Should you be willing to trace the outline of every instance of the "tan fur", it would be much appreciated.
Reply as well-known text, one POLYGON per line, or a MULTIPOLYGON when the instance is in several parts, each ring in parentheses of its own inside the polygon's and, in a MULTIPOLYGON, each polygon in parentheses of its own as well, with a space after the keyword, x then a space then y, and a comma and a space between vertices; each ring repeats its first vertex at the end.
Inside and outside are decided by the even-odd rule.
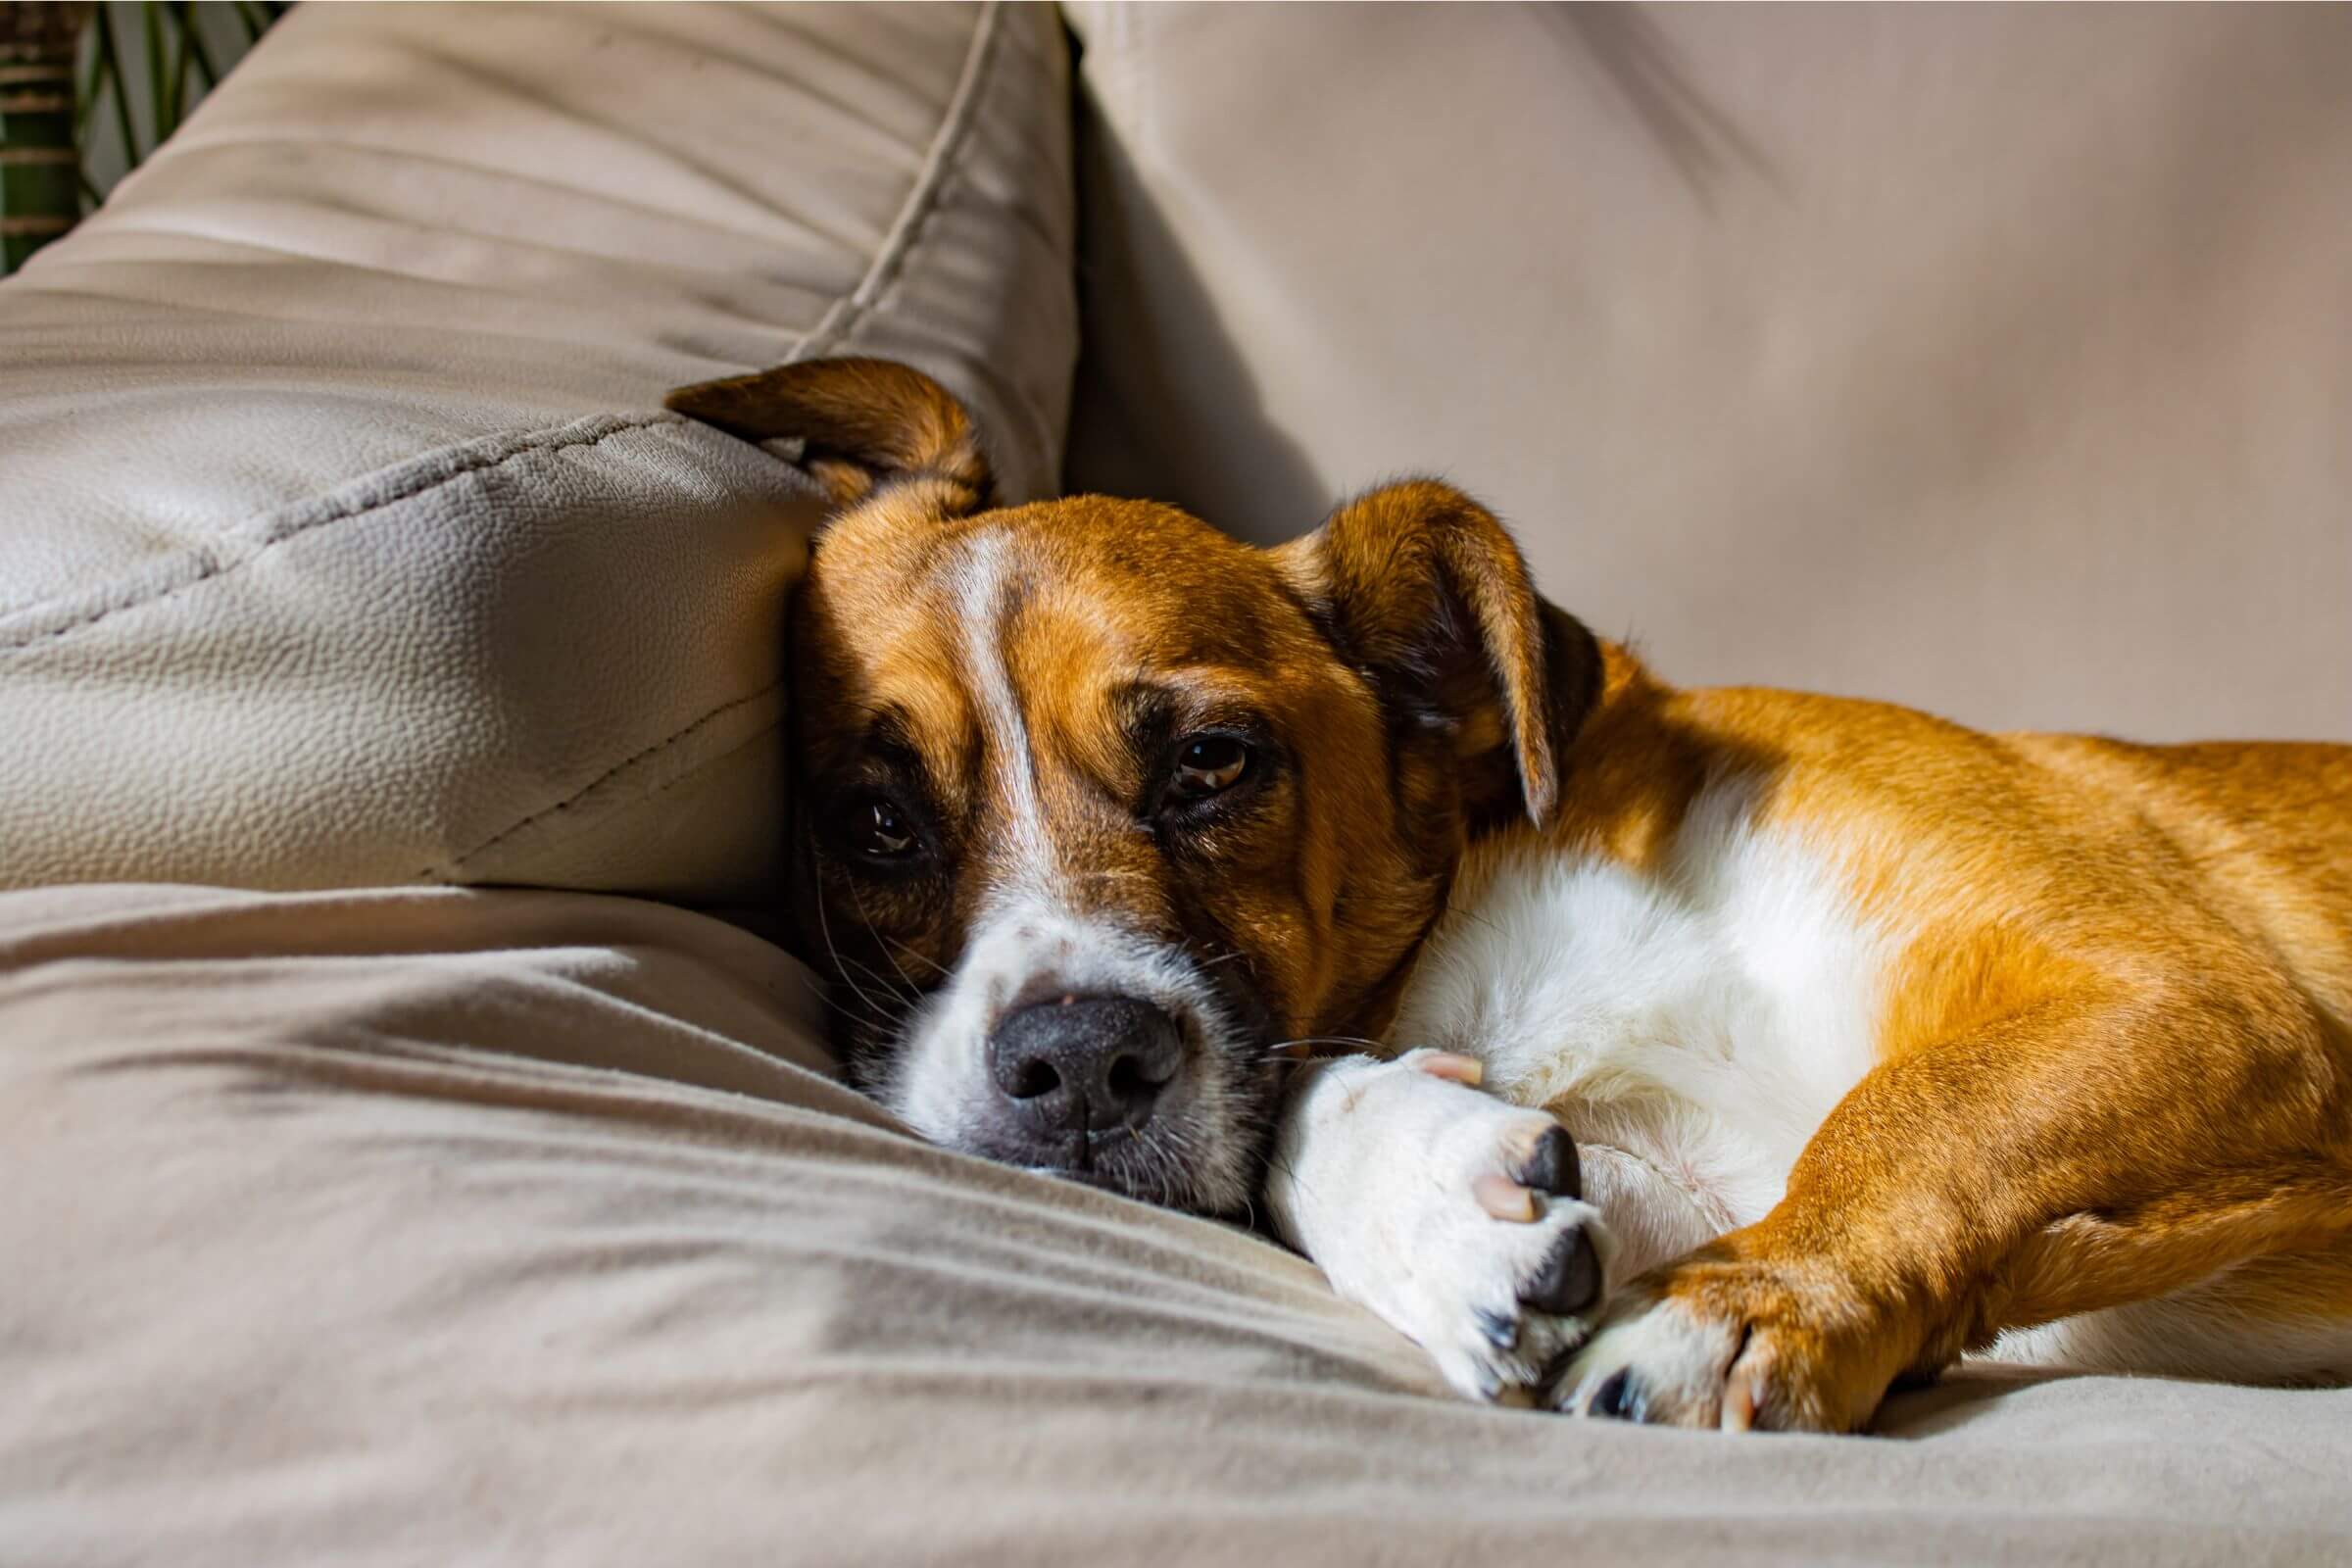
POLYGON ((2270 1261, 2244 1308, 2352 1317, 2341 1251, 2352 1209, 2352 748, 2300 745, 2140 747, 2082 738, 1984 735, 1889 706, 1756 690, 1671 692, 1613 648, 1607 696, 1570 761, 1570 791, 1550 839, 1642 861, 1668 840, 1701 780, 1737 770, 1759 781, 1767 819, 1839 855, 1858 906, 1915 936, 1897 961, 1879 1033, 1881 1061, 1814 1135, 1774 1213, 1667 1268, 1638 1289, 1741 1324, 1780 1366, 1789 1424, 1843 1430, 1866 1418, 1896 1372, 1936 1366, 2007 1329, 2162 1294, 2260 1258, 2270 1261))
POLYGON ((1429 803, 1407 816, 1386 790, 1361 787, 1389 775, 1380 704, 1364 677, 1337 662, 1301 608, 1278 588, 1264 559, 1171 511, 1089 498, 935 522, 913 539, 888 490, 827 531, 798 606, 798 727, 820 775, 858 772, 842 745, 887 714, 932 772, 931 792, 958 809, 941 828, 965 869, 951 897, 852 886, 835 870, 834 894, 880 944, 858 941, 851 956, 886 968, 890 950, 926 967, 953 963, 978 902, 993 886, 990 826, 1004 816, 968 686, 938 632, 953 619, 955 546, 975 527, 1005 531, 1036 572, 1006 640, 1007 666, 1027 701, 1027 737, 1063 865, 1083 869, 1093 906, 1120 912, 1134 927, 1238 948, 1286 1037, 1348 1032, 1376 1021, 1393 972, 1437 908, 1452 847, 1415 842, 1413 822, 1442 823, 1450 799, 1440 756, 1422 758, 1400 778, 1404 791, 1429 803), (1148 760, 1123 742, 1122 706, 1143 682, 1173 700, 1178 730, 1245 714, 1270 727, 1297 760, 1260 809, 1174 863, 1133 826, 1148 760))
POLYGON ((664 407, 755 442, 779 439, 803 443, 803 466, 824 485, 837 503, 846 505, 866 497, 877 470, 929 474, 961 490, 939 498, 942 509, 960 511, 985 503, 991 487, 988 466, 975 430, 963 407, 929 377, 895 362, 846 357, 675 388, 664 399, 664 407))
POLYGON ((1704 785, 1737 774, 1753 783, 1763 818, 1832 856, 1857 906, 1904 941, 1886 988, 1876 1065, 1817 1130, 1770 1215, 1633 1283, 1628 1294, 1737 1326, 1774 1393, 1758 1423, 1839 1431, 1862 1423, 1898 1373, 1936 1367, 2006 1329, 2146 1298, 2230 1272, 2231 1304, 2261 1322, 2352 1321, 2352 747, 2237 745, 2156 748, 2079 738, 1984 735, 1890 706, 1759 690, 1677 691, 1538 600, 1501 527, 1455 490, 1422 481, 1374 492, 1297 544, 1261 554, 1163 506, 1090 497, 989 513, 969 428, 945 394, 886 374, 808 366, 672 404, 746 432, 803 434, 832 460, 912 480, 842 486, 849 508, 822 539, 795 622, 797 725, 816 799, 872 765, 860 749, 882 719, 921 763, 958 871, 952 886, 891 891, 817 861, 809 895, 850 965, 949 968, 1001 846, 971 687, 943 635, 957 539, 995 529, 1023 566, 1007 655, 1059 860, 1134 925, 1234 959, 1270 1009, 1270 1035, 1378 1037, 1470 839, 1503 833, 1518 853, 1601 855, 1654 869, 1704 785), (1164 847, 1135 825, 1150 760, 1131 742, 1134 696, 1148 686, 1173 705, 1175 728, 1244 716, 1276 740, 1285 765, 1263 800, 1201 841, 1164 847))

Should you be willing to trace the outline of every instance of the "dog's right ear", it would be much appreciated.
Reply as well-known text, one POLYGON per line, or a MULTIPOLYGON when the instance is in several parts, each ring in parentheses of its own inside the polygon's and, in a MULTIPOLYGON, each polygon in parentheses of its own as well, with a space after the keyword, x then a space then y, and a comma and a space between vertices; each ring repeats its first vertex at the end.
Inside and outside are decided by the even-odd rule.
POLYGON ((1602 661, 1597 642, 1583 624, 1540 598, 1521 553, 1497 518, 1466 495, 1440 481, 1410 480, 1380 487, 1342 506, 1317 530, 1273 550, 1269 558, 1341 656, 1370 678, 1393 712, 1448 737, 1453 765, 1476 818, 1490 823, 1515 812, 1541 827, 1549 823, 1560 800, 1569 752, 1600 691, 1602 661))
POLYGON ((794 362, 771 369, 679 387, 666 395, 663 407, 750 441, 794 440, 805 444, 800 463, 841 507, 862 500, 880 483, 900 477, 935 480, 936 499, 943 514, 956 516, 990 506, 994 483, 973 422, 964 407, 932 377, 900 363, 863 357, 794 362))

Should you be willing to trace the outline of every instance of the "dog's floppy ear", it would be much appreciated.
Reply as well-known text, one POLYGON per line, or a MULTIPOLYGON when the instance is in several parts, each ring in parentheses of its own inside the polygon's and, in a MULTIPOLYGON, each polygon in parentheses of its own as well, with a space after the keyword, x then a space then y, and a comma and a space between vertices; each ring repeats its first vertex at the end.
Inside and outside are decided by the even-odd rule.
POLYGON ((1380 488, 1342 506, 1318 530, 1270 553, 1341 655, 1374 680, 1395 720, 1443 730, 1463 772, 1466 799, 1475 815, 1493 822, 1516 808, 1541 827, 1556 808, 1567 751, 1599 692, 1601 656, 1594 638, 1580 622, 1537 597, 1523 558, 1501 523, 1469 497, 1443 483, 1416 479, 1380 488))
POLYGON ((663 406, 750 441, 792 440, 804 443, 801 463, 842 507, 863 499, 881 481, 902 475, 940 480, 940 509, 953 515, 979 510, 990 504, 993 480, 972 420, 962 404, 930 376, 902 364, 867 357, 803 361, 757 372, 680 387, 666 395, 663 406))

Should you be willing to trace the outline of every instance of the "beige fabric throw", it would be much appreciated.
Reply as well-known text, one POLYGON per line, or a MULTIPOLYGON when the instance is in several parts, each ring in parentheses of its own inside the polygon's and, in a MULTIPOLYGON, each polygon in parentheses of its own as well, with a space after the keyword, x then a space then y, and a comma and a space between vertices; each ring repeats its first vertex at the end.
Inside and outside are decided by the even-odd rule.
POLYGON ((788 958, 734 927, 654 905, 579 895, 412 891, 276 897, 182 888, 60 888, 0 897, 0 1564, 64 1564, 1088 1562, 1792 1561, 2310 1562, 2352 1558, 2352 1395, 1974 1372, 1891 1405, 1882 1438, 1731 1440, 1477 1409, 1448 1400, 1413 1347, 1331 1297, 1308 1265, 1244 1233, 924 1148, 822 1075, 817 1004, 788 958))

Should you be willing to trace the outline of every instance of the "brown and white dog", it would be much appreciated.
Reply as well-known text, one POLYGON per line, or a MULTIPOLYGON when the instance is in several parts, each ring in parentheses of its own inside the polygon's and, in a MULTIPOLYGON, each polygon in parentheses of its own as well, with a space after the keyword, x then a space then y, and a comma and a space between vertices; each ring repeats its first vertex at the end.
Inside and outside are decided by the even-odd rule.
POLYGON ((936 1142, 1187 1208, 1238 1214, 1261 1195, 1279 1230, 1350 1295, 1422 1343, 1464 1393, 1678 1425, 1844 1430, 1865 1423, 1890 1383, 1983 1348, 2034 1360, 2267 1382, 2352 1376, 2352 748, 2285 745, 2133 746, 2100 739, 1983 734, 1886 705, 1747 689, 1678 691, 1538 597, 1505 530, 1455 489, 1412 481, 1361 496, 1296 543, 1259 552, 1168 506, 1089 496, 1000 510, 965 412, 926 376, 885 362, 833 360, 680 390, 669 406, 751 439, 794 438, 840 509, 817 545, 792 624, 799 927, 840 992, 847 1071, 936 1142), (1295 1065, 1292 1054, 1338 1044, 1362 1053, 1295 1065))

